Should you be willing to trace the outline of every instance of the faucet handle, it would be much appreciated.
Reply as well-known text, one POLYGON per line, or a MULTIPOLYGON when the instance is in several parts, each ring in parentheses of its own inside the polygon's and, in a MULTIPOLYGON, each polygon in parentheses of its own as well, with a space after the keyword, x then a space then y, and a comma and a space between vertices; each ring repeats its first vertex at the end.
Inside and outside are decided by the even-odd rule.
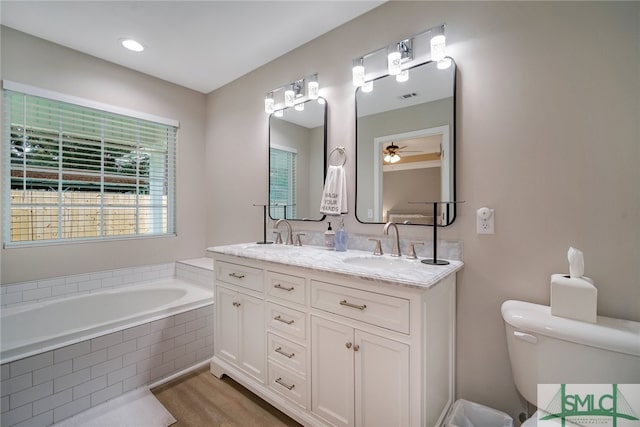
POLYGON ((294 246, 302 247, 301 236, 306 236, 306 233, 296 233, 296 236, 294 246))
POLYGON ((379 256, 383 255, 383 251, 381 246, 381 242, 380 239, 370 238, 367 240, 376 242, 376 244, 375 248, 373 252, 373 255, 379 256))
POLYGON ((409 245, 407 258, 410 259, 417 259, 417 256, 415 250, 415 245, 422 245, 425 243, 421 241, 411 241, 409 245))
POLYGON ((276 236, 276 239, 275 244, 281 244, 283 243, 282 239, 281 234, 279 231, 275 231, 273 232, 276 236))

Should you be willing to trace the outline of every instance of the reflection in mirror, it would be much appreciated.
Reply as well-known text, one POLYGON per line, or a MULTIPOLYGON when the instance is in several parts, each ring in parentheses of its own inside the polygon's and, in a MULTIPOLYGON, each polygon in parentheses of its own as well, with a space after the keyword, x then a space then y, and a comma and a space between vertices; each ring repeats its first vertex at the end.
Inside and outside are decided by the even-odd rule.
MULTIPOLYGON (((373 81, 373 91, 364 93, 360 87, 356 93, 356 215, 359 221, 365 223, 380 223, 391 222, 420 225, 434 225, 432 206, 411 202, 442 201, 455 201, 455 64, 444 70, 437 69, 435 62, 429 62, 409 69, 409 81, 399 83, 394 76, 385 76, 373 81)), ((437 225, 449 225, 455 220, 455 205, 440 205, 436 221, 437 225)))
POLYGON ((285 108, 281 117, 271 114, 269 121, 269 212, 272 219, 285 219, 320 221, 324 218, 319 209, 325 175, 326 141, 326 102, 322 97, 317 100, 308 100, 289 108, 285 108), (305 106, 301 111, 300 105, 305 106))

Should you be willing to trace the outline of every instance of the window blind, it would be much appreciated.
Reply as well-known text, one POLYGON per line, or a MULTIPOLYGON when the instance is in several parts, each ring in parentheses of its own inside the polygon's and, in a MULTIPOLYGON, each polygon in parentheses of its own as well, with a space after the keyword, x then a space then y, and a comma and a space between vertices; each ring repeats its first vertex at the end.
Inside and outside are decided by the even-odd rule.
POLYGON ((4 234, 5 245, 40 242, 173 234, 175 230, 175 148, 177 127, 8 90, 4 90, 3 152, 4 234))
POLYGON ((270 179, 269 183, 270 189, 270 214, 272 218, 296 218, 296 163, 297 153, 290 151, 270 147, 270 179))

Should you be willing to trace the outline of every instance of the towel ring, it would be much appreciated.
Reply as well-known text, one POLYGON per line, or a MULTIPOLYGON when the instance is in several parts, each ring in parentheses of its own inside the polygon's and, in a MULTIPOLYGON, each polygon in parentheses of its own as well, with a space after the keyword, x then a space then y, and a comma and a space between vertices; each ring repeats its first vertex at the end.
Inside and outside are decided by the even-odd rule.
POLYGON ((346 164, 347 158, 346 152, 344 147, 337 147, 333 149, 332 149, 330 153, 329 154, 329 164, 335 166, 343 166, 346 164), (342 163, 339 165, 333 165, 331 161, 332 155, 337 152, 342 155, 342 163))

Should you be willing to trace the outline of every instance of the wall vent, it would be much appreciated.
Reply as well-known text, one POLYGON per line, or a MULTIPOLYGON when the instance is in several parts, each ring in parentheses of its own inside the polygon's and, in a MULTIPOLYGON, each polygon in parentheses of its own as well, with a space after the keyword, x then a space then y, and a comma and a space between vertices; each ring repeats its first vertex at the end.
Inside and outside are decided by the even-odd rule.
POLYGON ((409 93, 401 95, 400 94, 400 99, 407 99, 418 96, 417 93, 413 92, 414 93, 409 93))

